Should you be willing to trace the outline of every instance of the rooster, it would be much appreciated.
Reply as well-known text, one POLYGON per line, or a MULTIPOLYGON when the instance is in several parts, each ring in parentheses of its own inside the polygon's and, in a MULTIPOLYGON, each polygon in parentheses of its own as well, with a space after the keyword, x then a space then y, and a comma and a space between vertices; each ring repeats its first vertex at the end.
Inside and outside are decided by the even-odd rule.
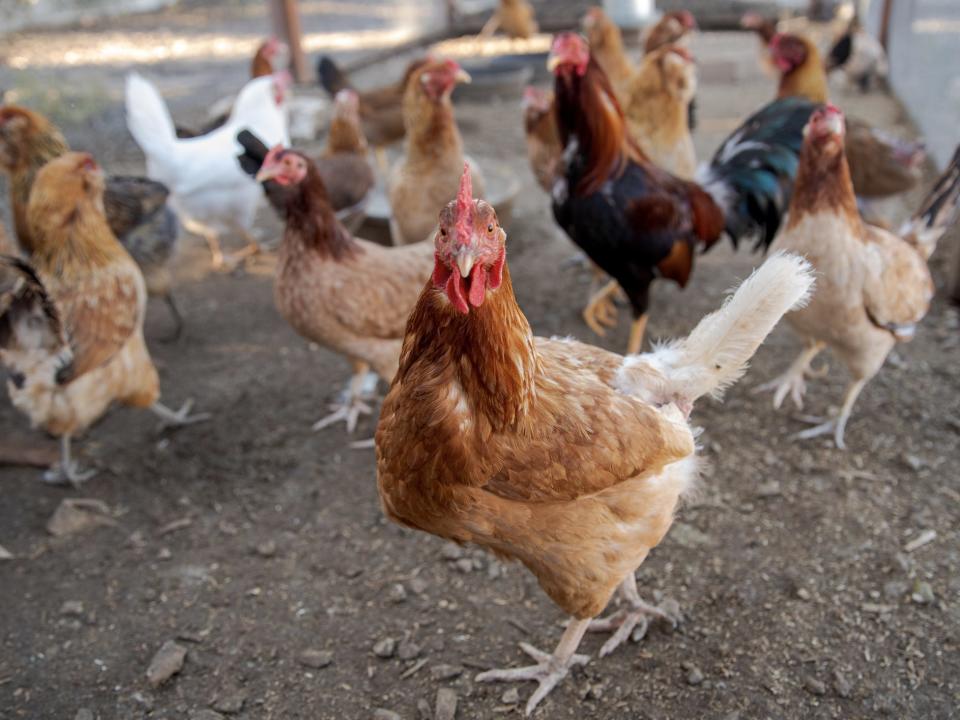
POLYGON ((685 287, 691 273, 697 246, 711 247, 725 229, 735 245, 742 236, 758 235, 758 246, 768 245, 778 229, 791 188, 801 142, 801 132, 815 104, 795 98, 774 102, 753 115, 723 144, 696 183, 681 180, 655 166, 628 137, 625 120, 610 83, 580 36, 569 32, 556 37, 547 64, 555 74, 556 115, 565 152, 566 174, 553 190, 553 212, 558 223, 591 260, 615 279, 595 295, 584 311, 584 319, 595 332, 604 333, 596 311, 618 285, 626 292, 634 314, 627 353, 639 351, 646 324, 650 285, 655 277, 666 277, 685 287))
POLYGON ((237 132, 245 128, 254 132, 269 145, 289 143, 287 128, 286 93, 289 76, 284 73, 255 79, 247 83, 239 94, 227 124, 208 134, 190 139, 178 139, 167 107, 156 88, 138 74, 131 72, 126 81, 126 107, 128 128, 146 156, 148 176, 170 187, 173 206, 186 229, 205 238, 210 246, 214 267, 232 266, 243 257, 259 251, 259 245, 251 232, 261 197, 260 187, 238 167, 235 158, 240 149, 236 141, 237 132), (247 239, 248 247, 234 258, 225 258, 218 236, 225 231, 231 231, 247 239))
MULTIPOLYGON (((393 218, 394 241, 400 245, 424 241, 436 226, 436 210, 456 195, 459 177, 464 161, 463 142, 455 120, 450 97, 457 84, 470 81, 470 77, 455 61, 434 59, 429 61, 413 73, 409 79, 404 99, 404 116, 407 133, 405 156, 393 167, 389 184, 389 197, 393 218)), ((483 180, 478 167, 471 165, 478 193, 483 194, 483 180)))
MULTIPOLYGON (((108 176, 105 181, 104 203, 107 220, 113 233, 132 256, 144 274, 149 294, 165 301, 175 322, 174 338, 180 337, 183 327, 183 320, 172 291, 173 280, 170 265, 176 250, 179 229, 176 217, 167 202, 169 191, 163 184, 145 178, 126 176, 108 176)), ((64 136, 46 117, 22 107, 7 105, 0 108, 0 165, 8 175, 11 207, 13 212, 17 240, 24 252, 30 253, 33 246, 32 234, 27 221, 27 204, 36 173, 48 162, 70 151, 64 136)))
MULTIPOLYGON (((923 142, 901 140, 874 128, 863 120, 846 117, 846 151, 854 189, 863 206, 872 200, 902 193, 912 188, 919 180, 926 155, 923 142)), ((816 45, 804 35, 779 33, 770 40, 770 55, 781 73, 777 97, 804 97, 819 103, 826 103, 828 98, 826 74, 816 45)))
POLYGON ((645 355, 624 357, 575 341, 535 337, 515 298, 506 257, 506 236, 491 205, 471 198, 469 172, 464 172, 458 197, 443 209, 435 242, 435 267, 407 323, 399 369, 383 406, 376 434, 378 488, 384 512, 395 522, 460 543, 475 543, 502 558, 521 561, 537 578, 543 591, 572 618, 552 655, 523 643, 520 647, 537 661, 534 666, 480 673, 477 682, 534 680, 540 684, 525 706, 528 715, 571 669, 589 659, 575 652, 586 630, 615 631, 599 653, 606 656, 628 637, 636 625, 667 614, 639 598, 634 572, 671 527, 676 507, 695 482, 697 471, 695 432, 687 419, 697 398, 718 393, 742 375, 748 359, 786 311, 805 301, 813 281, 806 262, 795 256, 775 255, 749 278, 720 310, 702 320, 688 337, 645 355), (629 609, 594 622, 619 586, 629 609))
POLYGON ((94 473, 80 469, 71 456, 71 439, 99 419, 113 402, 154 410, 167 424, 182 425, 206 419, 208 415, 189 415, 190 401, 176 412, 159 403, 159 380, 142 335, 147 290, 140 270, 112 233, 104 215, 104 176, 90 154, 69 152, 46 164, 36 175, 25 217, 33 239, 27 262, 6 255, 2 259, 3 278, 0 282, 0 362, 7 368, 11 402, 36 425, 61 438, 61 462, 44 475, 47 482, 79 484, 94 473))
POLYGON ((859 215, 844 151, 844 117, 836 107, 828 106, 815 112, 809 120, 787 224, 776 241, 777 248, 804 254, 818 272, 818 291, 807 307, 787 315, 788 322, 805 342, 806 348, 783 376, 759 388, 775 390, 774 405, 778 408, 787 394, 802 408, 805 380, 814 357, 827 346, 840 357, 852 375, 838 416, 798 434, 798 438, 809 438, 832 432, 837 448, 844 449, 844 434, 854 403, 867 382, 878 372, 897 342, 911 340, 916 326, 927 312, 935 288, 926 263, 944 232, 955 219, 960 198, 960 147, 948 168, 915 215, 900 229, 899 236, 864 222, 859 215))
POLYGON ((276 183, 284 188, 286 226, 279 253, 273 296, 280 312, 300 335, 349 357, 355 371, 342 403, 333 406, 334 413, 314 424, 315 431, 338 421, 346 421, 348 432, 352 432, 360 414, 371 412, 364 400, 364 385, 370 367, 388 383, 396 372, 405 323, 424 279, 430 275, 434 251, 429 241, 391 249, 354 237, 336 220, 316 165, 302 153, 278 147, 269 153, 256 177, 258 181, 276 183))

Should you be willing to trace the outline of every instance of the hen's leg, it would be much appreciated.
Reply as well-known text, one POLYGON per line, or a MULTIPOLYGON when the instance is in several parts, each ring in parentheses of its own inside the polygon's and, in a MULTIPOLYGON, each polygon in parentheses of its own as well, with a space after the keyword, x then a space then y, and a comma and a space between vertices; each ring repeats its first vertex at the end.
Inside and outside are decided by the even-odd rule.
MULTIPOLYGON (((845 427, 852 411, 853 406, 859 394, 866 383, 867 379, 861 379, 854 382, 848 387, 842 407, 837 417, 830 419, 802 432, 796 433, 793 437, 797 439, 809 439, 833 432, 836 445, 838 449, 845 449, 844 437, 845 427)), ((813 422, 818 422, 822 419, 818 418, 813 422)))
POLYGON ((71 485, 75 488, 96 474, 96 470, 81 471, 78 465, 71 458, 71 436, 65 434, 61 439, 61 459, 59 465, 52 467, 42 475, 44 482, 57 485, 71 485))
POLYGON ((608 312, 604 310, 604 306, 609 303, 609 296, 617 290, 618 286, 616 280, 611 280, 591 297, 586 307, 583 311, 583 318, 587 325, 596 333, 601 336, 605 336, 605 329, 601 326, 604 324, 610 325, 608 312))
POLYGON ((567 675, 571 666, 587 664, 589 657, 575 652, 590 622, 588 619, 571 621, 552 655, 544 652, 526 643, 520 643, 520 648, 538 662, 534 665, 520 668, 490 670, 479 674, 474 678, 478 682, 495 682, 534 681, 539 682, 539 687, 530 698, 525 709, 525 714, 529 715, 546 695, 567 675))
POLYGON ((805 392, 805 376, 817 377, 822 376, 823 372, 812 372, 810 366, 813 360, 824 348, 825 344, 821 342, 815 342, 808 345, 795 360, 784 374, 755 388, 754 393, 774 390, 774 407, 778 409, 788 393, 798 409, 803 407, 803 396, 805 392))
POLYGON ((334 412, 318 421, 311 427, 315 431, 322 429, 336 422, 345 421, 348 433, 352 433, 355 428, 360 414, 372 414, 372 408, 364 401, 371 393, 363 391, 369 370, 369 364, 361 361, 353 361, 353 367, 354 373, 350 381, 344 398, 337 403, 332 404, 331 408, 334 412))
POLYGON ((184 319, 177 305, 172 292, 167 292, 163 298, 168 307, 174 322, 174 331, 171 336, 162 339, 165 342, 173 342, 177 340, 181 337, 184 326, 184 319))
POLYGON ((224 255, 219 240, 219 236, 218 232, 207 226, 193 220, 184 218, 182 221, 184 227, 188 232, 201 237, 207 242, 211 255, 211 266, 215 269, 221 269, 224 265, 224 255))
POLYGON ((161 428, 173 427, 176 428, 209 420, 212 416, 208 413, 200 413, 193 415, 189 415, 193 405, 193 399, 188 399, 179 410, 174 411, 158 401, 151 405, 149 409, 161 418, 161 428))
POLYGON ((377 145, 374 149, 374 154, 377 165, 381 175, 385 181, 389 178, 389 163, 386 151, 383 145, 377 145))
POLYGON ((629 355, 638 353, 642 344, 648 317, 646 313, 643 314, 632 322, 630 334, 628 342, 627 353, 629 355))
POLYGON ((679 620, 661 609, 642 600, 639 595, 634 574, 631 572, 624 580, 620 587, 621 595, 631 609, 621 608, 608 617, 591 621, 587 629, 591 632, 614 632, 601 648, 599 655, 603 657, 611 653, 632 635, 638 642, 646 633, 650 617, 664 619, 675 627, 679 620))

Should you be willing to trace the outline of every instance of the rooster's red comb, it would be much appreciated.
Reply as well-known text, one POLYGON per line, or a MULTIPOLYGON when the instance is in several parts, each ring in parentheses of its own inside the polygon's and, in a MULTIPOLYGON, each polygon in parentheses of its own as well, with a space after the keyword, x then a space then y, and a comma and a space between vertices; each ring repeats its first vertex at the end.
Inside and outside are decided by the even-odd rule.
POLYGON ((464 245, 469 244, 473 229, 475 204, 473 199, 472 184, 472 179, 469 164, 465 162, 456 201, 456 220, 455 225, 458 245, 464 245))

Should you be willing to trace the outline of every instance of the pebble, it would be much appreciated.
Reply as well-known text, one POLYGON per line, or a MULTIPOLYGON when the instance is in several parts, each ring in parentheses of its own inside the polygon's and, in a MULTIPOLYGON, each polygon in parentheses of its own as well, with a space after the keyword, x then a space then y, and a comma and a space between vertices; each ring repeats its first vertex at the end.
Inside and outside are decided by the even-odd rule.
POLYGON ((440 681, 452 679, 460 676, 463 672, 463 667, 455 665, 445 664, 441 664, 432 667, 430 672, 431 676, 434 680, 440 681))
POLYGON ((917 581, 914 585, 911 599, 918 604, 929 604, 933 602, 935 598, 934 592, 931 585, 925 581, 917 581))
POLYGON ((84 606, 81 601, 73 600, 67 600, 62 605, 59 612, 60 616, 65 616, 82 617, 84 613, 84 606))
POLYGON ((800 599, 805 601, 809 601, 812 597, 810 592, 805 588, 801 587, 796 590, 796 596, 800 599))
POLYGON ((686 678, 687 685, 698 686, 703 682, 704 676, 701 670, 695 666, 690 666, 686 678))
POLYGON ((4 546, 0 545, 0 560, 11 560, 16 557, 8 550, 4 546))
POLYGON ((468 558, 461 558, 455 561, 455 565, 458 570, 463 573, 470 573, 474 568, 472 559, 468 558))
POLYGON ((91 710, 87 708, 80 708, 74 717, 74 720, 95 720, 95 716, 91 710))
POLYGON ((406 590, 402 584, 398 583, 392 585, 388 593, 388 597, 389 601, 395 604, 403 603, 406 600, 407 596, 406 590))
POLYGON ((420 577, 415 577, 409 581, 410 588, 414 593, 419 595, 426 591, 429 586, 428 581, 420 577))
POLYGON ((812 677, 808 677, 805 681, 804 685, 808 692, 817 696, 824 696, 827 690, 826 685, 821 681, 812 677))
POLYGON ((837 695, 842 698, 848 698, 852 696, 853 690, 852 683, 840 669, 834 669, 833 678, 833 688, 837 695))
POLYGON ((455 543, 449 542, 441 548, 441 555, 443 559, 448 561, 460 559, 464 556, 464 552, 463 548, 455 543))
POLYGON ((903 463, 909 468, 915 472, 918 472, 928 464, 923 459, 915 455, 908 453, 904 453, 902 456, 903 463))
POLYGON ((440 688, 437 693, 434 720, 454 720, 456 713, 458 701, 458 697, 456 692, 449 688, 440 688))
POLYGON ((757 487, 756 494, 759 498, 770 498, 778 496, 782 494, 781 487, 779 481, 773 480, 761 484, 757 487))
POLYGON ((247 695, 243 690, 235 689, 231 689, 220 693, 212 705, 213 709, 221 713, 228 714, 235 714, 241 712, 246 701, 247 695))
POLYGON ((186 648, 171 640, 167 640, 156 653, 149 664, 146 674, 148 681, 152 687, 158 687, 182 669, 187 652, 186 648))
MULTIPOLYGON (((299 657, 299 662, 303 665, 315 669, 325 668, 331 664, 333 659, 333 652, 328 650, 307 649, 302 652, 299 657)), ((376 646, 374 651, 376 654, 376 646)))
POLYGON ((420 720, 433 720, 433 712, 428 702, 422 698, 418 700, 417 705, 418 713, 420 720))
POLYGON ((415 659, 420 655, 421 651, 420 645, 408 640, 401 641, 397 650, 397 654, 400 659, 406 661, 415 659))
POLYGON ((206 709, 191 712, 188 720, 223 720, 224 716, 221 714, 212 710, 206 709))
POLYGON ((276 555, 277 549, 277 544, 273 540, 269 540, 256 545, 256 553, 263 558, 270 558, 276 555))
POLYGON ((47 523, 46 528, 51 535, 58 536, 63 536, 103 526, 111 526, 117 524, 110 516, 110 507, 100 500, 83 498, 75 499, 68 498, 62 500, 56 510, 47 523))
POLYGON ((388 709, 378 708, 373 711, 373 720, 402 720, 402 717, 397 713, 388 709))
POLYGON ((516 688, 510 688, 503 693, 501 697, 501 703, 510 705, 515 704, 519 702, 520 698, 519 690, 516 688))
POLYGON ((389 638, 384 638, 376 642, 373 647, 373 652, 377 657, 385 659, 393 657, 396 651, 396 640, 388 637, 389 638))

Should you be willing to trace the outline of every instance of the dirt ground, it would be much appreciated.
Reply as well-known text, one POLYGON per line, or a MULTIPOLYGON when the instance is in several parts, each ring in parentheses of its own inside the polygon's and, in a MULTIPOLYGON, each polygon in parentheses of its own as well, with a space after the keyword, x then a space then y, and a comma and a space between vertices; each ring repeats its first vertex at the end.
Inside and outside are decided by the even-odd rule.
MULTIPOLYGON (((169 405, 192 397, 215 421, 161 434, 152 415, 116 409, 77 443, 82 461, 100 473, 79 491, 44 486, 36 469, 1 468, 0 543, 16 557, 0 563, 0 718, 203 720, 367 718, 384 708, 407 720, 430 717, 440 689, 454 690, 460 719, 518 717, 532 686, 480 685, 472 680, 479 669, 524 663, 518 640, 551 650, 561 632, 561 616, 525 570, 387 523, 378 507, 372 451, 351 450, 342 426, 315 433, 309 429, 350 374, 346 360, 299 338, 273 309, 269 257, 236 275, 207 274, 201 241, 184 238, 178 295, 189 325, 181 342, 163 343, 170 323, 161 305, 150 306, 145 330, 169 405), (50 537, 45 525, 63 498, 102 500, 112 524, 62 538, 50 537), (170 639, 188 650, 182 671, 156 690, 144 674, 157 650, 170 639)), ((843 453, 826 440, 795 443, 788 436, 803 427, 790 410, 778 412, 749 389, 783 370, 800 347, 786 328, 779 327, 723 403, 704 401, 694 411, 708 465, 700 497, 682 510, 670 534, 637 572, 644 597, 677 599, 685 616, 678 631, 655 625, 644 639, 598 661, 601 637, 589 637, 581 648, 595 658, 568 678, 536 711, 536 718, 944 718, 956 716, 960 697, 960 576, 958 572, 960 377, 956 365, 958 318, 941 293, 915 339, 870 383, 857 405, 843 453), (929 530, 937 537, 911 553, 904 547, 929 530)), ((567 334, 620 351, 626 344, 626 318, 608 338, 593 337, 578 316, 590 279, 583 269, 560 269, 572 252, 526 166, 518 98, 457 107, 469 153, 507 164, 524 183, 509 225, 509 259, 521 306, 539 335, 567 334)), ((704 35, 694 45, 703 73, 697 146, 704 159, 744 115, 772 96, 773 83, 756 69, 754 42, 744 34, 704 35)), ((654 287, 650 337, 671 337, 689 331, 761 258, 723 246, 704 256, 685 292, 663 282, 654 287)), ((82 119, 60 118, 73 145, 97 152, 110 171, 142 169, 142 157, 123 129, 118 87, 123 68, 75 69, 54 79, 78 98, 86 78, 105 91, 82 119)), ((835 99, 852 113, 899 132, 910 132, 897 105, 884 95, 856 96, 837 83, 835 99)), ((810 386, 807 408, 819 413, 838 403, 847 376, 832 360, 829 377, 810 386)), ((206 67, 210 92, 193 94, 194 118, 243 68, 206 67)), ((1 400, 0 433, 25 433, 25 419, 1 400)), ((883 209, 898 222, 919 193, 883 209)), ((932 262, 940 288, 951 247, 945 247, 932 262)), ((276 237, 280 226, 264 209, 260 232, 276 237)), ((366 419, 355 436, 370 437, 376 421, 366 419)))

